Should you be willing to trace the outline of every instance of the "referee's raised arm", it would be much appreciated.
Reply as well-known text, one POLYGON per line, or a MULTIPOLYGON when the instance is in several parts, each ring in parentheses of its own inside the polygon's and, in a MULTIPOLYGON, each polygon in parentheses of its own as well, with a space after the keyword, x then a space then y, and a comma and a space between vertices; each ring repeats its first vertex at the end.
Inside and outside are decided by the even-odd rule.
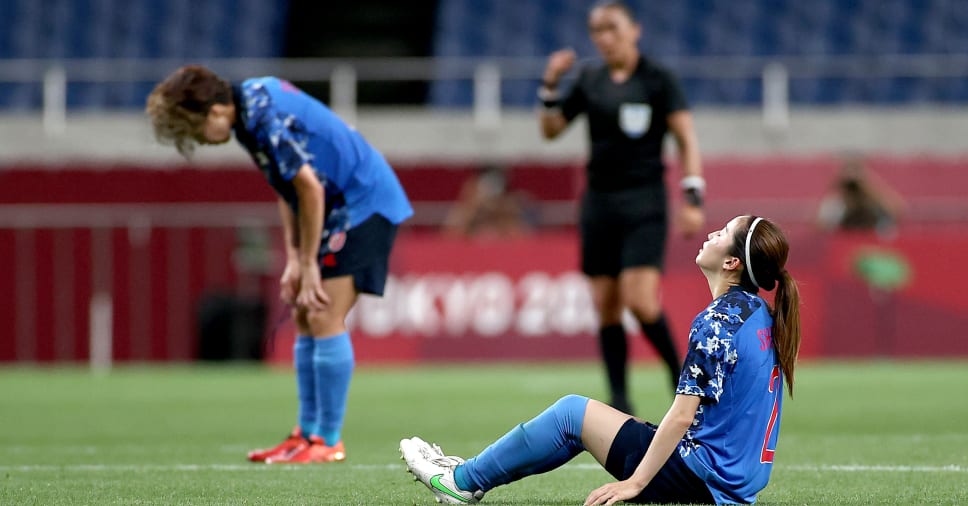
POLYGON ((561 76, 572 67, 576 59, 576 53, 570 49, 563 49, 554 52, 549 57, 547 65, 542 78, 542 85, 539 89, 538 96, 542 104, 539 113, 539 120, 542 136, 546 139, 554 139, 567 128, 569 122, 563 113, 561 107, 561 96, 558 88, 561 76))

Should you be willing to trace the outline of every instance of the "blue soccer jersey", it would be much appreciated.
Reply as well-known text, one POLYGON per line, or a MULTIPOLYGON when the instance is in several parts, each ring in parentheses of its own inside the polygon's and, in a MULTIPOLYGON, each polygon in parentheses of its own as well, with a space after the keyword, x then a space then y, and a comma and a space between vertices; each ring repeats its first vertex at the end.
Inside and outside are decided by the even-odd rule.
POLYGON ((695 419, 679 446, 679 453, 690 469, 706 483, 717 503, 752 503, 768 482, 778 435, 782 401, 783 378, 771 338, 773 320, 764 299, 734 286, 714 301, 694 319, 689 336, 689 348, 677 390, 678 394, 698 396, 702 399, 695 419))
POLYGON ((357 132, 323 104, 286 81, 271 77, 248 79, 233 89, 238 118, 233 128, 238 140, 248 151, 278 195, 288 203, 294 213, 298 213, 298 201, 292 180, 303 165, 311 166, 325 190, 327 213, 323 234, 323 243, 329 235, 355 227, 374 214, 379 214, 394 224, 399 224, 414 213, 397 177, 382 155, 357 132))

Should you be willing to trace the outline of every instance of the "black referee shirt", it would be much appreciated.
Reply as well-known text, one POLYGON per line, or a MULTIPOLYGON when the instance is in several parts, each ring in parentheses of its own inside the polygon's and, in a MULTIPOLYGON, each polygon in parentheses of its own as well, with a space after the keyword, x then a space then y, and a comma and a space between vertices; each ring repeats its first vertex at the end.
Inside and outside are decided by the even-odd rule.
POLYGON ((587 167, 588 189, 595 191, 611 191, 655 184, 661 186, 663 174, 662 151, 663 139, 668 129, 667 114, 688 108, 685 97, 677 81, 668 70, 654 64, 641 56, 634 72, 625 82, 616 83, 611 80, 608 66, 603 63, 582 67, 576 83, 562 102, 562 112, 569 122, 582 112, 587 113, 591 146, 591 152, 587 167))

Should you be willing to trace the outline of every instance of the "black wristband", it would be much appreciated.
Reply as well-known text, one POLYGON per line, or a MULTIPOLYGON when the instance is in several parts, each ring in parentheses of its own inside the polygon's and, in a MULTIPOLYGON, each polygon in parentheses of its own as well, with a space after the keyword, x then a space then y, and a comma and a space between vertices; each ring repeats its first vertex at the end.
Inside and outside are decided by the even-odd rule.
POLYGON ((555 109, 560 108, 561 104, 561 99, 554 99, 552 100, 541 100, 542 104, 545 109, 555 109))
POLYGON ((561 100, 560 96, 556 90, 553 90, 546 87, 541 87, 538 91, 538 97, 545 109, 556 109, 561 107, 561 100))
POLYGON ((684 190, 684 196, 687 203, 692 206, 697 207, 703 207, 703 197, 701 192, 696 188, 689 188, 684 190))
POLYGON ((553 90, 557 88, 558 83, 556 82, 553 83, 545 80, 542 80, 542 86, 550 90, 553 90))

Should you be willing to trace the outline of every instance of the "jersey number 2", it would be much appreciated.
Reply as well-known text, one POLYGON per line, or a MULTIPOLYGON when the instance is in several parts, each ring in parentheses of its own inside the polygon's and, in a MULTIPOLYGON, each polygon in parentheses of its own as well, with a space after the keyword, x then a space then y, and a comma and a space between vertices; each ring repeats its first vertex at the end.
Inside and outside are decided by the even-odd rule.
POLYGON ((779 399, 781 394, 780 389, 780 371, 778 366, 774 366, 771 373, 769 387, 769 392, 774 394, 774 401, 761 452, 761 463, 772 463, 774 460, 775 449, 769 449, 768 446, 772 434, 775 428, 778 415, 779 399))

